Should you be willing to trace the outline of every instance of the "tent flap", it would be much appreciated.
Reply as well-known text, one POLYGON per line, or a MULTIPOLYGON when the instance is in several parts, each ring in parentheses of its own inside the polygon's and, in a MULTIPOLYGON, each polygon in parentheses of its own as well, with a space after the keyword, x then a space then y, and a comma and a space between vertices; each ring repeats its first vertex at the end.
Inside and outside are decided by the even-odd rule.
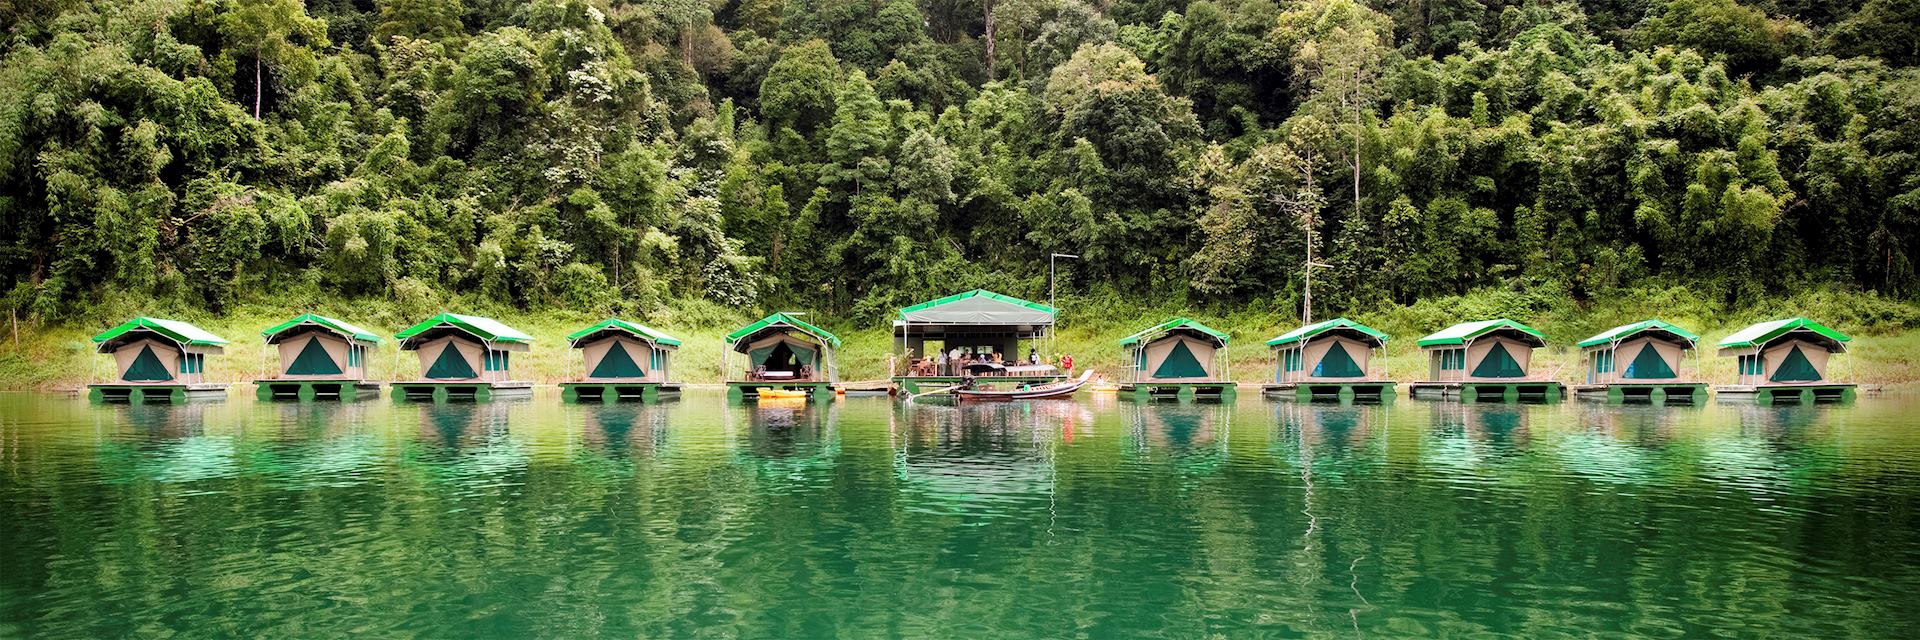
POLYGON ((1153 377, 1165 379, 1170 378, 1204 378, 1208 375, 1205 368, 1197 359, 1187 345, 1185 340, 1181 340, 1174 345, 1173 349, 1154 372, 1153 377))
POLYGON ((638 378, 646 376, 646 372, 641 369, 622 344, 616 341, 612 345, 589 376, 595 378, 638 378))
POLYGON ((164 365, 154 353, 150 344, 142 346, 142 350, 122 376, 122 380, 138 382, 154 382, 171 381, 173 377, 164 365))
POLYGON ((459 351, 456 344, 452 342, 448 342, 443 346, 442 350, 431 367, 426 372, 425 377, 429 379, 469 379, 478 377, 476 373, 466 359, 459 351))
POLYGON ((308 341, 299 354, 285 372, 290 375, 308 375, 312 376, 339 375, 342 371, 338 364, 327 351, 318 337, 309 337, 308 341))
POLYGON ((1629 379, 1671 379, 1676 377, 1675 373, 1651 342, 1643 345, 1638 354, 1623 373, 1623 377, 1629 379))
POLYGON ((1341 343, 1333 343, 1316 366, 1313 372, 1313 377, 1336 378, 1353 378, 1364 377, 1364 373, 1341 343))
POLYGON ((1816 382, 1822 380, 1822 376, 1803 353, 1799 345, 1795 345, 1786 358, 1773 373, 1769 380, 1776 382, 1816 382))
POLYGON ((1496 343, 1481 360, 1473 372, 1473 376, 1483 378, 1520 378, 1526 375, 1517 362, 1506 349, 1504 344, 1496 343))

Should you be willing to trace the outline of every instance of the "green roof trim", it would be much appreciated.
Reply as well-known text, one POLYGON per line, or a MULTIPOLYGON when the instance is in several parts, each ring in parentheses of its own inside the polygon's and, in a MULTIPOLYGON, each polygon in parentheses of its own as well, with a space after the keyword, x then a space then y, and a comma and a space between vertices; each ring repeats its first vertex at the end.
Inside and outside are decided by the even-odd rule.
POLYGON ((727 335, 726 339, 730 344, 759 331, 778 324, 786 324, 814 336, 830 346, 837 348, 841 346, 841 339, 834 335, 818 327, 783 312, 776 312, 727 335))
POLYGON ((1655 318, 1634 323, 1619 326, 1600 333, 1578 343, 1577 346, 1584 348, 1599 346, 1626 339, 1641 332, 1652 330, 1666 331, 1685 339, 1690 343, 1698 342, 1699 336, 1670 323, 1655 318))
POLYGON ((1461 345, 1468 341, 1499 330, 1512 330, 1536 337, 1543 345, 1546 340, 1544 334, 1522 323, 1504 318, 1460 323, 1424 337, 1417 341, 1418 347, 1461 345))
POLYGON ((1338 329, 1350 329, 1374 338, 1383 344, 1389 340, 1389 335, 1347 318, 1341 317, 1297 328, 1267 341, 1267 347, 1277 347, 1308 339, 1319 334, 1338 329))
POLYGON ((262 336, 269 339, 278 334, 303 324, 313 324, 325 327, 349 336, 354 339, 372 342, 377 344, 382 341, 381 337, 361 327, 337 319, 310 313, 306 313, 263 331, 262 336))
POLYGON ((1758 323, 1747 327, 1729 336, 1718 343, 1719 348, 1733 348, 1758 347, 1792 331, 1805 330, 1843 344, 1852 340, 1847 335, 1803 317, 1796 317, 1787 319, 1758 323))
MULTIPOLYGON (((581 339, 599 331, 611 329, 627 331, 644 337, 658 344, 677 347, 682 345, 680 340, 649 327, 617 318, 611 318, 571 334, 566 338, 570 344, 576 343, 581 339)), ((572 346, 579 347, 578 343, 572 346)))
POLYGON ((963 300, 982 297, 1008 303, 1051 314, 1058 313, 1054 307, 982 289, 975 289, 902 308, 898 315, 898 319, 904 319, 908 313, 925 310, 963 300))
POLYGON ((522 343, 532 343, 533 337, 489 318, 448 313, 442 313, 398 333, 395 337, 403 341, 414 337, 434 328, 444 325, 459 329, 491 342, 522 343))
POLYGON ((104 343, 136 330, 148 330, 162 335, 184 345, 216 347, 227 344, 227 340, 186 322, 148 317, 137 317, 93 337, 91 341, 97 344, 104 343))
POLYGON ((1185 317, 1177 317, 1160 324, 1138 332, 1120 340, 1119 344, 1123 346, 1131 346, 1146 341, 1157 334, 1183 328, 1190 329, 1215 338, 1225 345, 1231 340, 1229 335, 1209 327, 1203 324, 1185 317))

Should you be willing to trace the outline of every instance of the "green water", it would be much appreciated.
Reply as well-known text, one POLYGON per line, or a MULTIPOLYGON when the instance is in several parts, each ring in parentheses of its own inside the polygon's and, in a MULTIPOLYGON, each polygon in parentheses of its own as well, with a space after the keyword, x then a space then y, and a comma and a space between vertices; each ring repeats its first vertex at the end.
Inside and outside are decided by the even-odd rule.
POLYGON ((97 638, 132 637, 1033 637, 1558 636, 1915 637, 1920 622, 1920 399, 1865 399, 1852 406, 1680 408, 1482 405, 1403 401, 1391 407, 1306 406, 1244 397, 1237 405, 1139 405, 1107 398, 1030 405, 902 407, 880 398, 801 408, 728 407, 718 394, 696 393, 665 406, 563 406, 553 397, 475 405, 257 403, 246 399, 187 407, 97 406, 55 395, 0 395, 0 637, 97 638))

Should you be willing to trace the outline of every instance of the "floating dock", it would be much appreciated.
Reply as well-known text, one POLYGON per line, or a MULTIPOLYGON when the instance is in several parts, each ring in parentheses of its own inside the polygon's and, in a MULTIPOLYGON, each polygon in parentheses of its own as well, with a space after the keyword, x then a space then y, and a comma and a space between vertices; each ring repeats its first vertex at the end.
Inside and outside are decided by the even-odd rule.
POLYGON ((460 382, 425 380, 392 383, 391 397, 396 400, 445 402, 450 401, 469 401, 482 402, 500 398, 529 397, 533 394, 533 383, 522 381, 483 382, 464 381, 460 382))
POLYGON ((1481 381, 1466 382, 1458 381, 1423 381, 1408 383, 1409 397, 1418 398, 1458 399, 1463 402, 1559 402, 1565 394, 1565 385, 1557 381, 1535 380, 1498 381, 1497 382, 1481 381))
POLYGON ((1374 380, 1355 382, 1337 382, 1325 381, 1270 383, 1262 386, 1263 394, 1269 397, 1294 399, 1300 401, 1391 403, 1397 395, 1397 383, 1390 381, 1374 380))
POLYGON ((1791 404, 1837 403, 1854 401, 1857 394, 1857 385, 1851 384, 1832 383, 1807 385, 1727 385, 1715 387, 1715 391, 1723 401, 1751 401, 1762 405, 1791 404))
POLYGON ((772 389, 806 391, 812 401, 825 401, 833 399, 835 393, 833 383, 825 381, 801 381, 791 382, 769 381, 727 381, 727 400, 737 402, 749 398, 757 398, 761 390, 772 389))
POLYGON ((226 399, 228 385, 217 383, 169 384, 126 384, 104 383, 89 385, 88 398, 94 402, 122 402, 134 404, 161 403, 181 404, 193 400, 226 399))
POLYGON ((1603 401, 1613 404, 1647 404, 1660 405, 1683 404, 1697 406, 1704 405, 1708 397, 1708 385, 1704 383, 1683 382, 1663 383, 1618 383, 1574 385, 1573 390, 1575 397, 1585 400, 1603 401))
POLYGON ((305 401, 328 400, 350 401, 378 397, 382 383, 362 380, 300 380, 263 379, 255 381, 257 400, 292 400, 305 401))
POLYGON ((630 402, 657 403, 665 399, 678 398, 681 392, 681 385, 672 383, 642 382, 634 383, 587 382, 564 382, 559 385, 562 391, 562 399, 568 402, 583 403, 600 403, 611 404, 624 401, 630 402))
POLYGON ((1236 397, 1238 387, 1234 382, 1220 381, 1154 381, 1148 382, 1121 383, 1118 392, 1119 397, 1143 401, 1158 400, 1177 400, 1181 401, 1202 400, 1230 400, 1236 397))

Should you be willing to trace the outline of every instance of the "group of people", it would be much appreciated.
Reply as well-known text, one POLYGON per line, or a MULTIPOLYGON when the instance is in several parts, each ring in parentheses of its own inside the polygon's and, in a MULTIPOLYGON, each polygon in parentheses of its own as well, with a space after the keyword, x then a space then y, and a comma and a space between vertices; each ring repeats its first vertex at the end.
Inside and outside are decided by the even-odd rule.
POLYGON ((956 347, 949 350, 936 352, 934 359, 918 358, 913 361, 911 367, 912 375, 926 376, 945 375, 951 376, 968 375, 968 366, 980 363, 987 363, 1000 366, 1039 365, 1043 364, 1037 349, 1030 347, 1024 362, 1019 360, 1010 360, 998 349, 982 349, 978 351, 971 347, 956 347))

